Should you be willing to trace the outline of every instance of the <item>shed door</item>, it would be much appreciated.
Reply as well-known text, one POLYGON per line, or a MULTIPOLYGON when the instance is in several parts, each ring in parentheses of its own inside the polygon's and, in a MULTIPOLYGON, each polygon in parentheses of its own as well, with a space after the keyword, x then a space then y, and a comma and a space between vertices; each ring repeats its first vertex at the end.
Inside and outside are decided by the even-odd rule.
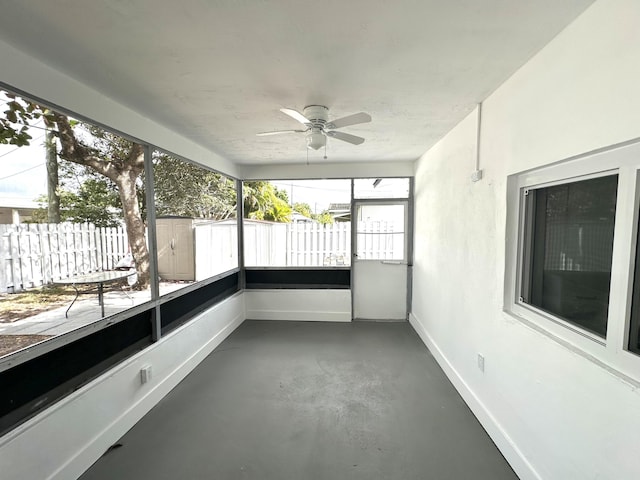
POLYGON ((157 226, 158 260, 158 272, 161 278, 165 280, 174 280, 195 281, 194 239, 193 224, 192 219, 157 219, 157 226))

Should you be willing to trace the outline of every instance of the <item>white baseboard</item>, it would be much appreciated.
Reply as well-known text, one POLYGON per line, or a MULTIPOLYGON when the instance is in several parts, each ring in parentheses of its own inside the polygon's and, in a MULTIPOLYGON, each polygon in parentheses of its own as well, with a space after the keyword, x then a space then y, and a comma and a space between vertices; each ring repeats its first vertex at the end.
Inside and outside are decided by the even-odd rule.
POLYGON ((543 480, 541 477, 515 444, 501 425, 486 406, 464 380, 449 361, 443 352, 434 341, 418 318, 412 312, 409 316, 409 322, 425 344, 445 373, 505 458, 521 480, 543 480))
POLYGON ((0 440, 0 463, 3 480, 45 479, 52 480, 67 480, 77 478, 167 394, 232 332, 245 320, 242 294, 237 294, 195 317, 192 321, 178 328, 154 344, 123 362, 14 430, 0 440), (140 385, 140 369, 147 365, 152 365, 152 378, 148 384, 140 385))

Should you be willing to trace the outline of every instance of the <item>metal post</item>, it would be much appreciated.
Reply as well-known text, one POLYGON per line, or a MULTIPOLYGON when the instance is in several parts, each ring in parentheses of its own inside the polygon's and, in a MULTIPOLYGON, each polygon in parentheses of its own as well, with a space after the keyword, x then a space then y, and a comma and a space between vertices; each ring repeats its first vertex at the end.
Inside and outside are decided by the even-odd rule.
POLYGON ((244 291, 246 284, 245 264, 244 245, 244 226, 243 222, 244 216, 243 187, 241 180, 236 180, 236 186, 237 206, 236 210, 237 222, 237 237, 238 243, 237 247, 238 255, 239 281, 239 289, 244 291))
MULTIPOLYGON (((147 229, 150 271, 150 279, 151 299, 156 301, 159 297, 159 284, 157 262, 157 242, 156 219, 153 169, 151 147, 148 145, 144 145, 144 162, 145 184, 145 194, 147 210, 147 229)), ((154 342, 159 340, 161 336, 161 320, 159 307, 156 307, 152 314, 152 339, 154 342)))
POLYGON ((350 212, 351 222, 351 236, 350 240, 351 244, 351 258, 349 259, 350 269, 350 280, 351 298, 352 320, 355 320, 354 283, 354 266, 356 255, 356 246, 357 224, 355 203, 354 194, 354 179, 351 177, 351 203, 350 207, 351 213, 350 212))
POLYGON ((414 214, 415 206, 414 191, 415 177, 409 177, 409 189, 407 226, 405 234, 407 239, 407 321, 412 307, 412 294, 413 276, 412 272, 413 268, 414 242, 414 227, 415 223, 414 214))

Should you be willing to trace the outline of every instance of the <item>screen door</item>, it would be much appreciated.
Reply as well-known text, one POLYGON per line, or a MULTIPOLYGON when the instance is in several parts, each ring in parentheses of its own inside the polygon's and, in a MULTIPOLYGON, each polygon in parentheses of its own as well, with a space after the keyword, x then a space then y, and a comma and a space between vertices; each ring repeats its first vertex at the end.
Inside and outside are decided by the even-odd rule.
POLYGON ((407 319, 407 243, 408 201, 387 201, 363 200, 354 202, 356 215, 354 232, 353 275, 352 293, 353 297, 353 317, 357 320, 399 321, 407 319))

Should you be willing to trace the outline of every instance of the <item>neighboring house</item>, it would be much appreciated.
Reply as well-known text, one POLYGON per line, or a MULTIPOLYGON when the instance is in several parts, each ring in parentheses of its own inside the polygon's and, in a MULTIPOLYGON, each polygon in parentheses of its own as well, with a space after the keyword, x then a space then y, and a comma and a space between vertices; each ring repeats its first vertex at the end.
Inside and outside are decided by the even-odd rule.
POLYGON ((291 215, 291 222, 294 223, 312 223, 316 222, 316 221, 299 213, 294 211, 291 215))
POLYGON ((21 197, 0 197, 0 224, 19 224, 29 221, 35 210, 39 209, 39 204, 32 200, 21 197))
POLYGON ((351 203, 331 203, 328 210, 329 214, 333 217, 335 221, 339 222, 340 221, 351 221, 351 203))

